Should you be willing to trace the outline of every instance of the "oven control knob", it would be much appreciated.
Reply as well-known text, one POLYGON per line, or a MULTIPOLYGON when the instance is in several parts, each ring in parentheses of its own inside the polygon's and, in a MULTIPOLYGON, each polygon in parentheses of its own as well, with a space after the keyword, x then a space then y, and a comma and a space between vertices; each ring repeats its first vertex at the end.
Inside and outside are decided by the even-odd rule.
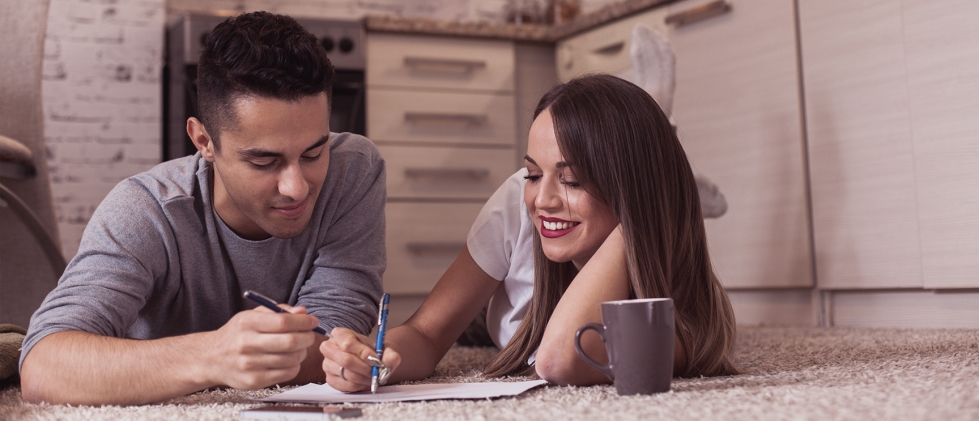
POLYGON ((334 48, 335 43, 333 39, 330 37, 325 37, 320 40, 321 44, 327 52, 331 52, 334 48))
POLYGON ((354 48, 354 44, 352 40, 349 38, 345 37, 340 39, 339 44, 339 50, 344 53, 348 53, 349 52, 354 48))

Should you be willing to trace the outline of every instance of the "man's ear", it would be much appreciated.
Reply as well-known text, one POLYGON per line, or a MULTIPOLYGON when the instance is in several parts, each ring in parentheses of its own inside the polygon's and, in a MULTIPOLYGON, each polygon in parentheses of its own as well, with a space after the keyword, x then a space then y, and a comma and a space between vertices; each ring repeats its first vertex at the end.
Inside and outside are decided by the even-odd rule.
POLYGON ((215 145, 203 124, 201 121, 194 117, 190 117, 187 121, 186 129, 190 139, 206 160, 210 162, 214 162, 215 156, 215 145))

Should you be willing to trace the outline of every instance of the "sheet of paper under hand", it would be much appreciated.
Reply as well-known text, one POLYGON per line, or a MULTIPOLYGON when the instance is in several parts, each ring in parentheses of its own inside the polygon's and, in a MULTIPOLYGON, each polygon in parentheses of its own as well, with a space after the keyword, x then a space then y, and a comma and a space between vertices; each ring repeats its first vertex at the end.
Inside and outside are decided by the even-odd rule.
POLYGON ((374 395, 370 392, 348 393, 340 392, 328 385, 311 383, 292 390, 259 400, 270 402, 331 403, 373 403, 403 401, 419 401, 453 399, 482 399, 517 395, 547 382, 543 380, 536 381, 429 384, 381 386, 374 395))

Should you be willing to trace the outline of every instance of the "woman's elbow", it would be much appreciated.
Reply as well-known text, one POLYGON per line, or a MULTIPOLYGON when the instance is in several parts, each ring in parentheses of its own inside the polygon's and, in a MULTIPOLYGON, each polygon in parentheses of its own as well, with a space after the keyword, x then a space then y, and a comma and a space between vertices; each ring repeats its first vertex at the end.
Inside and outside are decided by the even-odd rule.
POLYGON ((553 384, 562 385, 585 385, 598 383, 599 381, 595 379, 589 379, 581 375, 586 371, 595 371, 590 367, 583 367, 583 362, 576 353, 557 350, 549 350, 541 347, 538 351, 535 361, 535 371, 539 377, 553 384))

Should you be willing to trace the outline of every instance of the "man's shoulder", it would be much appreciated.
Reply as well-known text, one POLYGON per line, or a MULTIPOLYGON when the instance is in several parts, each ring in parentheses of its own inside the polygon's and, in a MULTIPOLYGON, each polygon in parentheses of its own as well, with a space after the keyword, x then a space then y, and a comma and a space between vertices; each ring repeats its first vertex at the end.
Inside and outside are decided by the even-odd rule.
POLYGON ((193 197, 195 192, 198 188, 198 173, 200 156, 198 154, 175 159, 161 163, 146 171, 130 177, 119 185, 123 188, 137 188, 145 191, 160 202, 165 202, 179 198, 188 198, 193 197))
POLYGON ((373 142, 364 136, 352 133, 344 132, 342 133, 331 133, 330 145, 331 157, 331 163, 346 160, 361 160, 374 164, 383 161, 379 152, 373 142))

